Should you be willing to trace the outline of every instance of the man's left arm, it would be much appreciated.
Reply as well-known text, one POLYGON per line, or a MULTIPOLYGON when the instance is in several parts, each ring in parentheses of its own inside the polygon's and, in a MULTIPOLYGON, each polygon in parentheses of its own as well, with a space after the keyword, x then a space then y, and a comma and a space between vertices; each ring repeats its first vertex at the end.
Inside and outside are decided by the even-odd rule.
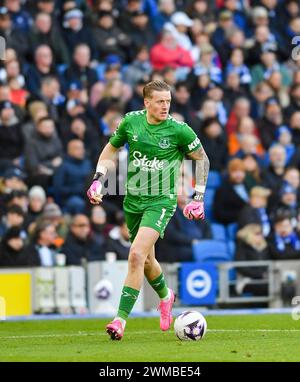
POLYGON ((196 164, 195 173, 195 178, 196 182, 195 189, 195 193, 194 200, 196 201, 203 202, 209 171, 210 163, 206 153, 205 152, 202 146, 196 150, 195 151, 188 154, 187 155, 190 159, 195 160, 196 164))
POLYGON ((195 160, 196 164, 195 173, 195 178, 196 182, 194 199, 184 207, 183 213, 186 218, 190 220, 196 219, 196 220, 205 218, 204 209, 204 197, 208 176, 210 163, 205 151, 202 146, 192 152, 187 154, 187 157, 193 160, 195 160))

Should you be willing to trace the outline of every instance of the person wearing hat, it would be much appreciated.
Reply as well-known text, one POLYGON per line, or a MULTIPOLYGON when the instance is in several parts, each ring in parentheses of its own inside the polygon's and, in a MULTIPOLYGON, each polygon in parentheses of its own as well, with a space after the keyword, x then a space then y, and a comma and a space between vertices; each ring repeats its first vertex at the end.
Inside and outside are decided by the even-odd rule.
POLYGON ((238 227, 241 228, 249 224, 259 224, 262 228, 263 236, 266 237, 268 236, 271 230, 271 224, 269 216, 269 211, 267 210, 268 204, 268 199, 271 194, 270 190, 261 186, 254 186, 250 191, 249 204, 244 207, 240 212, 238 218, 238 227))
POLYGON ((41 217, 46 201, 46 194, 44 189, 40 186, 34 185, 36 186, 31 187, 28 193, 29 204, 28 205, 28 211, 26 219, 26 224, 28 228, 29 231, 32 231, 33 225, 32 227, 32 223, 33 223, 41 217))
POLYGON ((24 140, 21 128, 21 124, 19 119, 11 102, 7 100, 5 101, 0 101, 0 169, 8 167, 17 166, 20 164, 20 160, 23 153, 24 140))
POLYGON ((246 176, 244 162, 240 159, 231 159, 228 164, 228 176, 222 184, 216 191, 213 207, 214 215, 217 222, 225 225, 237 222, 240 211, 249 203, 249 195, 244 183, 245 177, 246 176))
POLYGON ((14 226, 7 230, 7 231, 3 237, 0 246, 0 267, 8 268, 13 267, 20 267, 29 266, 28 255, 27 257, 24 250, 25 246, 25 237, 23 236, 23 232, 21 228, 14 226))
POLYGON ((26 177, 24 172, 18 168, 16 167, 8 167, 4 172, 1 177, 2 177, 2 192, 6 193, 7 194, 15 190, 26 190, 27 188, 25 181, 26 177))
POLYGON ((84 24, 84 15, 80 9, 75 8, 70 10, 69 10, 64 14, 63 21, 63 25, 62 36, 69 51, 70 57, 74 54, 76 46, 79 44, 85 44, 89 46, 92 60, 97 59, 97 50, 93 34, 90 28, 84 24))
POLYGON ((193 46, 190 38, 188 35, 189 28, 191 28, 194 24, 193 20, 189 18, 189 16, 185 13, 181 11, 177 11, 171 16, 170 21, 171 22, 166 23, 163 28, 166 30, 168 30, 173 33, 176 37, 177 41, 179 45, 180 46, 186 50, 190 51, 191 50, 193 46))

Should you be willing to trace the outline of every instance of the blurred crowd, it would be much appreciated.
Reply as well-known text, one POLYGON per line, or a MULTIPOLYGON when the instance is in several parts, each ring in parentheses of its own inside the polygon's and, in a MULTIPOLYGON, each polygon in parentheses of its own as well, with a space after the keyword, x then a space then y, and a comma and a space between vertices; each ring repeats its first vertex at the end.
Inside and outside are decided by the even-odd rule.
MULTIPOLYGON (((299 0, 86 0, 6 0, 0 2, 0 34, 1 38, 0 88, 0 266, 54 266, 59 253, 65 254, 67 265, 78 265, 85 261, 105 260, 107 253, 115 252, 117 259, 127 259, 130 244, 122 207, 123 195, 106 197, 102 206, 90 206, 85 196, 99 154, 126 112, 143 108, 142 88, 149 80, 158 79, 166 81, 172 88, 171 114, 177 119, 188 123, 198 135, 210 159, 211 171, 218 174, 222 180, 214 192, 210 211, 205 222, 191 222, 183 218, 182 210, 188 195, 180 195, 177 210, 167 229, 164 241, 158 244, 157 255, 160 261, 193 261, 192 245, 198 241, 213 238, 211 222, 227 225, 236 224, 236 260, 300 259, 300 166, 300 52, 297 46, 300 40, 300 4, 299 0)), ((253 277, 261 278, 258 271, 253 277)))

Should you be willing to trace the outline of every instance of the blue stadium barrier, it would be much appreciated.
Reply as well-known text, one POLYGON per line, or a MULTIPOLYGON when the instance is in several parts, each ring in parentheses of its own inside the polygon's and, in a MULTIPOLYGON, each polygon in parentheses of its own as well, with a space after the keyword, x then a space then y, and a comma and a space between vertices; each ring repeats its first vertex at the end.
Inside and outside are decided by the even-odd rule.
POLYGON ((211 225, 212 235, 214 240, 225 241, 227 241, 226 228, 221 224, 216 223, 212 223, 211 225))
POLYGON ((216 240, 203 240, 196 243, 194 243, 192 247, 193 251, 194 260, 197 261, 208 261, 208 257, 216 259, 213 261, 217 261, 217 259, 221 259, 222 257, 222 261, 229 261, 230 259, 230 255, 228 252, 227 244, 224 242, 216 240))
POLYGON ((221 179, 222 181, 221 174, 217 171, 210 171, 209 174, 207 182, 207 188, 215 189, 219 187, 221 184, 221 179))

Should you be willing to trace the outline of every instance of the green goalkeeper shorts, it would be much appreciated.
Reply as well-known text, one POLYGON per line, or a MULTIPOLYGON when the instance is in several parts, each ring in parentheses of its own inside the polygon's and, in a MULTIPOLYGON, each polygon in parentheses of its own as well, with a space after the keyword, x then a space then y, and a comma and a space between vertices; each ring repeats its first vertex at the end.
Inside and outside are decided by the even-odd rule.
POLYGON ((174 214, 177 206, 177 200, 172 200, 167 197, 151 198, 151 204, 149 199, 144 200, 141 198, 127 196, 124 201, 124 210, 126 222, 129 232, 131 242, 133 242, 140 227, 150 227, 159 232, 161 238, 163 238, 165 229, 171 218, 174 214))

